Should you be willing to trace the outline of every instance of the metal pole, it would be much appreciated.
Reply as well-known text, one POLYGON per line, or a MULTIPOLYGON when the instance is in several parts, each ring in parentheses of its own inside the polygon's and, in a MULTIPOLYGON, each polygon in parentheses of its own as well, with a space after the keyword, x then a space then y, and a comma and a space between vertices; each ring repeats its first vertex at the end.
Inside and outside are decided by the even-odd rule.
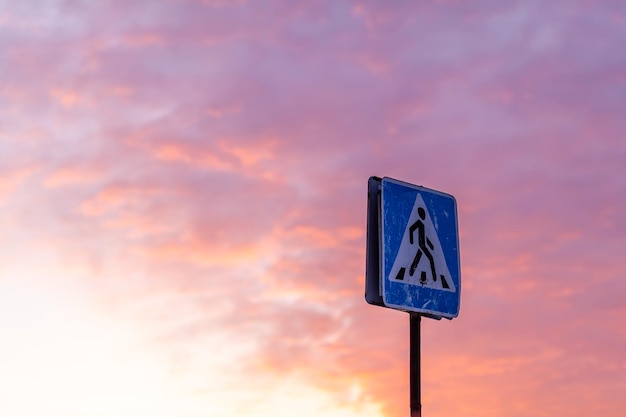
POLYGON ((421 343, 420 334, 420 329, 421 315, 418 313, 410 312, 410 397, 410 401, 411 417, 421 417, 421 380, 420 347, 421 343))

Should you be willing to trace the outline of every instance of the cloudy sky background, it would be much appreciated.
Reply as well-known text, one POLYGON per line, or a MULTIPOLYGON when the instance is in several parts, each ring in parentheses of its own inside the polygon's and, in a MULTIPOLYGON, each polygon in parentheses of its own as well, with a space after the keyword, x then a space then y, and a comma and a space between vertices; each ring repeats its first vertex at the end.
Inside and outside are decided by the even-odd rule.
POLYGON ((375 1, 169 0, 151 1, 9 0, 0 2, 0 415, 7 417, 129 417, 264 416, 395 417, 409 415, 408 315, 368 305, 364 300, 366 194, 369 175, 393 177, 453 194, 458 202, 463 289, 460 316, 452 321, 422 321, 422 400, 425 416, 621 416, 626 406, 626 218, 626 5, 621 1, 375 1))

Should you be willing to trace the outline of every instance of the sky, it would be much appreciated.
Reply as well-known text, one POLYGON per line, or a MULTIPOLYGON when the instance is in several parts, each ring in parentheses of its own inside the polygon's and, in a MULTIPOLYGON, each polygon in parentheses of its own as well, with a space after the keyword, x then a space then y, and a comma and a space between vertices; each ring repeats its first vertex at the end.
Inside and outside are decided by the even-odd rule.
POLYGON ((622 416, 626 405, 626 172, 626 3, 615 0, 433 1, 147 0, 0 0, 0 415, 4 417, 313 417, 396 417, 409 415, 409 314, 370 305, 364 299, 367 181, 370 176, 387 176, 452 194, 457 200, 462 286, 460 314, 455 320, 422 320, 422 404, 425 417, 622 416))

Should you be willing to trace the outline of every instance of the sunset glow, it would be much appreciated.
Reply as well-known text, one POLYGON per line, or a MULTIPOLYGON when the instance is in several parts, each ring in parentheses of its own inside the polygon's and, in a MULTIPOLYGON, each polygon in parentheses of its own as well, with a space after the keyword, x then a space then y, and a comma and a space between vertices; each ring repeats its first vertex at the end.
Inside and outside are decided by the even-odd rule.
POLYGON ((0 4, 0 417, 400 417, 409 415, 408 314, 368 305, 364 299, 367 180, 371 175, 392 177, 455 195, 458 205, 462 286, 460 315, 452 320, 422 320, 422 400, 425 417, 623 417, 626 406, 626 170, 626 7, 620 1, 310 1, 186 0, 138 1, 26 0, 0 4))

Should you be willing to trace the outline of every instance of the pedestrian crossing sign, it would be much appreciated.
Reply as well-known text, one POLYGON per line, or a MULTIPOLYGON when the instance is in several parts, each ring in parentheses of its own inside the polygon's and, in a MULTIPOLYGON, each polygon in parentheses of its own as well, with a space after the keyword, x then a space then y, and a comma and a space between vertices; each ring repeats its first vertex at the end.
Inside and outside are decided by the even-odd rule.
POLYGON ((373 176, 370 180, 370 198, 368 216, 368 257, 375 256, 378 260, 368 260, 368 270, 366 276, 366 298, 368 302, 410 312, 415 312, 438 319, 444 317, 451 319, 458 316, 461 287, 456 199, 451 195, 389 178, 379 179, 373 176), (372 192, 376 197, 377 202, 373 201, 372 192), (369 219, 375 215, 377 219, 369 219), (377 231, 371 230, 376 226, 377 231))

